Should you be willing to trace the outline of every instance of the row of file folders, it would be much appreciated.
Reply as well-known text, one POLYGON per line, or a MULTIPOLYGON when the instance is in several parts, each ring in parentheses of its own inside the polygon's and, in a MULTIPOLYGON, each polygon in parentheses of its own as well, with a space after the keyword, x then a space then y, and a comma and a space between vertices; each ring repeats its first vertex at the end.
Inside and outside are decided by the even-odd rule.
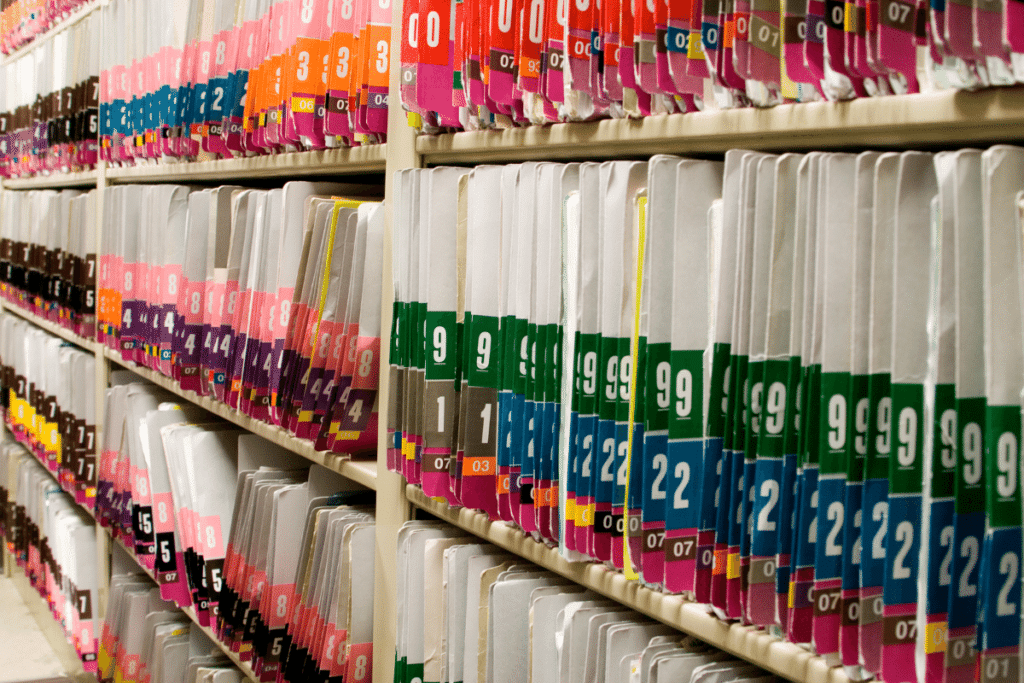
POLYGON ((997 147, 951 152, 765 154, 733 150, 720 162, 657 156, 646 162, 546 163, 401 171, 396 179, 393 236, 394 310, 387 433, 388 466, 431 495, 512 523, 571 559, 603 562, 656 589, 691 596, 721 617, 775 630, 793 643, 808 644, 855 680, 876 676, 887 681, 1003 681, 1016 675, 1021 661, 1021 391, 1024 387, 1020 194, 1024 189, 1024 149, 997 147))
POLYGON ((447 525, 414 520, 403 525, 398 534, 395 683, 426 681, 480 683, 603 681, 610 683, 668 683, 774 683, 779 679, 749 663, 738 660, 668 626, 656 623, 584 588, 447 525))
POLYGON ((115 0, 2 67, 6 96, 0 115, 0 173, 7 177, 93 167, 98 160, 130 165, 139 160, 194 159, 200 154, 225 157, 381 143, 386 141, 391 34, 391 0, 193 0, 171 3, 139 3, 115 0))
POLYGON ((120 547, 112 549, 110 585, 101 585, 97 575, 99 564, 95 524, 66 492, 61 491, 50 473, 22 446, 5 434, 0 450, 0 501, 4 508, 0 520, 0 532, 10 554, 47 605, 81 659, 83 668, 101 680, 147 680, 157 683, 241 683, 243 675, 195 623, 171 603, 161 600, 158 589, 120 547), (101 587, 110 593, 105 618, 100 618, 96 601, 101 587))
MULTIPOLYGON (((319 465, 310 465, 284 449, 220 420, 126 370, 114 370, 106 393, 105 424, 100 462, 87 476, 95 495, 76 506, 74 487, 64 494, 65 480, 75 483, 66 455, 53 458, 37 443, 51 431, 48 411, 35 416, 15 385, 2 384, 10 406, 4 413, 12 446, 47 496, 72 511, 72 518, 89 521, 88 543, 95 544, 94 524, 82 510, 94 508, 95 520, 129 551, 134 574, 144 569, 160 587, 141 591, 153 598, 149 611, 191 608, 199 624, 212 628, 224 645, 251 665, 262 682, 339 678, 357 683, 371 680, 374 583, 374 494, 319 465)), ((92 357, 8 314, 0 322, 1 363, 35 393, 46 393, 51 369, 74 364, 52 362, 57 351, 92 357)), ((30 576, 43 575, 42 539, 53 538, 41 514, 32 516, 36 527, 28 528, 19 520, 7 542, 25 556, 30 576), (28 538, 37 550, 28 551, 28 538)), ((72 384, 74 397, 94 395, 95 375, 62 376, 57 385, 72 384)), ((90 621, 89 660, 95 668, 98 638, 100 625, 90 621)), ((71 411, 61 392, 57 414, 71 411)), ((111 665, 116 640, 99 666, 111 665)), ((110 611, 103 633, 114 625, 117 611, 110 611)), ((9 503, 16 499, 13 487, 7 491, 9 503)), ((96 568, 95 549, 87 566, 96 568)))
POLYGON ((400 94, 411 124, 429 133, 453 129, 502 128, 613 117, 620 118, 802 102, 1013 85, 1024 79, 1024 10, 1014 1, 940 3, 897 0, 720 0, 568 2, 549 0, 423 0, 402 3, 400 94))
POLYGON ((373 189, 329 183, 290 182, 278 189, 260 190, 229 186, 206 189, 169 185, 110 187, 102 226, 97 224, 96 192, 48 191, 5 193, 0 210, 0 290, 7 301, 108 347, 125 359, 173 378, 181 387, 218 400, 256 419, 281 426, 323 450, 347 454, 370 453, 376 448, 384 215, 378 202, 364 199, 373 189))

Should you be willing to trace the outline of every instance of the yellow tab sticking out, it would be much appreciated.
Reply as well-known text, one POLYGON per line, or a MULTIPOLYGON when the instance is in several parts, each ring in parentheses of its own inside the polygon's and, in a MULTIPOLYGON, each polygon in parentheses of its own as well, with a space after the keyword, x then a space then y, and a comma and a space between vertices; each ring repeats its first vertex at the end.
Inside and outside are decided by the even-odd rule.
MULTIPOLYGON (((629 538, 629 516, 631 457, 633 448, 634 422, 636 411, 636 390, 637 372, 632 372, 630 378, 630 388, 627 450, 626 454, 625 519, 623 526, 623 566, 627 579, 636 580, 640 578, 632 565, 629 538)), ((633 330, 631 341, 631 368, 638 368, 638 351, 642 285, 646 230, 646 214, 647 196, 642 194, 638 199, 638 237, 637 250, 633 330)))

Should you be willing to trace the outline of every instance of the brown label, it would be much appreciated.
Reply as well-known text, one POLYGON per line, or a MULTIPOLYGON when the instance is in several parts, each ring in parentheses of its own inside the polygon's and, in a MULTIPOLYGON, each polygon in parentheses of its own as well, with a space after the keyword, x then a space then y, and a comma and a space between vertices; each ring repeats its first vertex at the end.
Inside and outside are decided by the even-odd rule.
POLYGON ((864 598, 861 603, 860 618, 860 625, 863 626, 876 623, 882 619, 883 615, 883 602, 881 594, 864 598))
POLYGON ((465 457, 492 457, 496 455, 497 428, 498 416, 498 392, 496 388, 476 387, 469 387, 467 394, 465 457))
POLYGON ((852 596, 841 599, 841 615, 842 619, 841 626, 856 626, 860 624, 860 600, 859 596, 852 596))
POLYGON ((664 529, 646 529, 642 531, 643 552, 647 553, 652 552, 663 552, 664 548, 665 534, 664 529))
POLYGON ((917 17, 916 6, 899 0, 881 0, 879 7, 879 23, 885 26, 912 34, 915 33, 917 17))
POLYGON ((882 641, 883 645, 915 644, 918 630, 917 618, 913 615, 907 616, 887 616, 883 618, 883 630, 882 641))
POLYGON ((425 382, 424 393, 425 426, 424 443, 425 448, 443 448, 450 449, 453 443, 454 435, 455 416, 459 406, 457 394, 452 380, 429 380, 425 382))
POLYGON ((815 590, 813 595, 814 603, 814 616, 825 616, 839 614, 840 610, 841 588, 829 588, 825 589, 815 590))
POLYGON ((1020 654, 994 655, 988 655, 982 654, 980 663, 981 675, 980 679, 982 683, 1020 683, 1019 669, 1020 654))
POLYGON ((769 55, 778 58, 780 47, 780 42, 779 27, 763 19, 756 15, 750 15, 749 42, 755 47, 769 55))
POLYGON ((975 639, 975 635, 963 635, 955 637, 950 636, 947 643, 945 659, 945 668, 965 666, 973 666, 976 660, 977 653, 974 647, 975 639))
POLYGON ((774 558, 770 557, 768 558, 751 558, 748 575, 748 584, 754 584, 775 583, 776 579, 777 562, 774 558))
POLYGON ((695 560, 697 556, 697 540, 696 536, 688 536, 665 540, 667 546, 666 555, 668 561, 695 560))

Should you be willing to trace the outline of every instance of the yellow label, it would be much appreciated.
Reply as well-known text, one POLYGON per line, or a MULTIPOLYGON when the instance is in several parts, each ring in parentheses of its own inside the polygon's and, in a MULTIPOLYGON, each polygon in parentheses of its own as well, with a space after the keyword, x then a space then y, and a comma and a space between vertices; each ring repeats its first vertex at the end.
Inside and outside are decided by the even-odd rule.
POLYGON ((934 622, 926 624, 925 633, 924 653, 928 654, 941 652, 945 652, 947 648, 948 630, 948 622, 934 622))
POLYGON ((311 97, 296 97, 298 96, 292 98, 291 103, 291 107, 292 111, 300 113, 306 113, 310 114, 314 113, 315 107, 315 100, 311 97))
POLYGON ((311 422, 313 415, 313 411, 309 410, 301 410, 298 415, 298 420, 300 423, 305 422, 311 422))
POLYGON ((402 452, 406 459, 411 460, 415 460, 415 446, 413 442, 407 441, 403 437, 402 448, 402 452))
MULTIPOLYGON (((345 440, 355 440, 359 438, 361 432, 355 431, 348 430, 337 432, 336 439, 344 441, 345 440)), ((413 454, 413 458, 415 457, 413 454)))
POLYGON ((726 572, 727 579, 735 579, 740 577, 740 559, 738 553, 728 554, 726 572))
POLYGON ((795 605, 795 583, 791 582, 789 584, 788 597, 787 604, 789 609, 793 609, 795 605))
POLYGON ((844 32, 849 33, 855 32, 855 28, 853 24, 856 9, 854 4, 847 2, 845 5, 844 28, 844 32))
POLYGON ((576 509, 575 500, 571 498, 567 498, 566 502, 565 513, 565 519, 576 521, 576 509))
POLYGON ((407 112, 407 122, 409 126, 417 129, 422 127, 422 118, 420 114, 413 112, 407 112))
POLYGON ((689 36, 687 53, 688 59, 704 59, 704 53, 700 31, 690 31, 689 36))

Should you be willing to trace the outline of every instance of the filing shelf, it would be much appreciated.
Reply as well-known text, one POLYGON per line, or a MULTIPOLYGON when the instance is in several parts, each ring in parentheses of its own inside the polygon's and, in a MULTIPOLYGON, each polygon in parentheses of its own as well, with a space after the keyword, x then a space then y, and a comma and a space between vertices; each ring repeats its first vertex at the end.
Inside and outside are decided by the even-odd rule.
POLYGON ((52 322, 27 311, 6 301, 1 301, 0 305, 4 311, 8 312, 27 321, 49 333, 92 353, 97 355, 102 347, 95 342, 84 338, 52 322))
POLYGON ((823 659, 798 646, 747 626, 727 623, 708 613, 701 605, 645 588, 636 581, 629 581, 623 574, 596 563, 570 562, 560 556, 557 550, 526 536, 523 532, 509 524, 489 521, 485 514, 463 508, 451 508, 444 502, 427 497, 417 486, 408 485, 405 492, 412 505, 484 539, 533 563, 569 579, 626 606, 786 678, 811 683, 847 683, 849 679, 840 668, 829 668, 823 659))
POLYGON ((384 172, 386 159, 386 143, 347 148, 264 155, 231 159, 175 163, 158 163, 111 167, 107 168, 105 174, 108 181, 124 183, 153 182, 216 182, 232 180, 248 180, 260 178, 280 178, 285 179, 302 176, 317 176, 384 172))
POLYGON ((534 160, 581 160, 649 156, 655 154, 693 154, 722 153, 731 148, 747 148, 769 151, 793 151, 811 149, 936 146, 949 147, 951 128, 958 134, 953 144, 960 146, 984 142, 1006 142, 1024 139, 1024 86, 974 92, 946 92, 859 99, 841 103, 817 102, 781 105, 770 109, 751 108, 656 116, 638 120, 624 119, 500 130, 462 132, 435 136, 419 136, 415 145, 425 164, 508 162, 534 160))
POLYGON ((8 189, 28 190, 35 189, 82 188, 88 189, 96 186, 99 175, 97 169, 78 172, 54 172, 49 175, 33 177, 5 179, 2 184, 8 189))

